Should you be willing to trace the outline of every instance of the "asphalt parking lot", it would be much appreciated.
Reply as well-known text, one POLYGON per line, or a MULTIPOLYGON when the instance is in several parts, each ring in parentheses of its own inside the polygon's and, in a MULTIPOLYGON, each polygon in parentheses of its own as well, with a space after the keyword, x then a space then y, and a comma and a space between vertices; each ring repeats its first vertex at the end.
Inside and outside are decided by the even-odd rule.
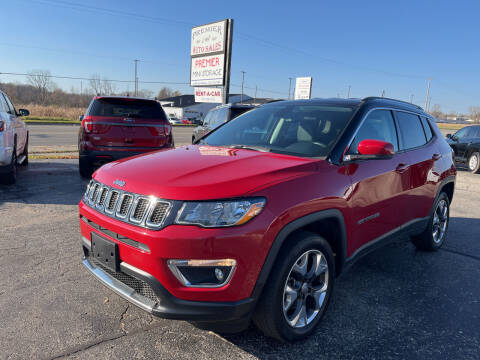
POLYGON ((81 265, 82 254, 78 226, 77 205, 88 181, 79 179, 76 160, 35 160, 25 169, 21 169, 17 185, 0 187, 0 359, 58 358, 87 359, 109 358, 188 359, 325 359, 478 359, 480 346, 480 196, 480 176, 459 171, 447 241, 443 249, 435 253, 420 253, 408 242, 387 247, 365 257, 337 280, 330 308, 314 336, 296 344, 281 344, 265 337, 253 327, 241 334, 225 336, 198 329, 186 322, 157 319, 131 305, 98 283, 81 265))

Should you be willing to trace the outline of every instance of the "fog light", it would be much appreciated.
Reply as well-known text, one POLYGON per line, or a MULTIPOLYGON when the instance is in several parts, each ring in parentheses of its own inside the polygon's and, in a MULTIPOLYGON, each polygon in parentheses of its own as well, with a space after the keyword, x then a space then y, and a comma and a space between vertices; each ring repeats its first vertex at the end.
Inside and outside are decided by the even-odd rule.
POLYGON ((218 268, 215 268, 215 275, 218 281, 223 281, 224 277, 224 274, 222 270, 218 268))
POLYGON ((191 287, 205 287, 212 288, 224 286, 230 281, 236 267, 236 261, 232 259, 222 259, 220 260, 168 260, 167 264, 173 274, 184 286, 191 287))

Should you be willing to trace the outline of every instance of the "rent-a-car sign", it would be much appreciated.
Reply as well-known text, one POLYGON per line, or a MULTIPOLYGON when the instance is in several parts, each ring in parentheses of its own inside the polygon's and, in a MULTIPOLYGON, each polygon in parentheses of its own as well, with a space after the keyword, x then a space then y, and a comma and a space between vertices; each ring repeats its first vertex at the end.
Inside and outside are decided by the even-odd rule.
POLYGON ((225 66, 224 62, 225 56, 222 52, 222 54, 213 55, 197 57, 191 57, 191 86, 218 85, 224 85, 224 72, 225 66))
POLYGON ((222 101, 222 89, 220 88, 202 87, 196 87, 194 90, 195 98, 195 102, 200 103, 221 103, 222 101))
POLYGON ((226 30, 226 19, 221 21, 192 28, 191 35, 191 56, 205 55, 207 54, 225 52, 226 30))

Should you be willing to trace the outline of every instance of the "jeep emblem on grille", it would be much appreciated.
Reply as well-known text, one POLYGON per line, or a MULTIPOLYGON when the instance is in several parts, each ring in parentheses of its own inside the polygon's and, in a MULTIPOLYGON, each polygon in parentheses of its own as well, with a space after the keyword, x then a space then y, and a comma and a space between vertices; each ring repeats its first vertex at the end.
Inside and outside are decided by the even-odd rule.
POLYGON ((112 183, 121 187, 123 187, 125 185, 125 181, 124 181, 117 179, 112 183))

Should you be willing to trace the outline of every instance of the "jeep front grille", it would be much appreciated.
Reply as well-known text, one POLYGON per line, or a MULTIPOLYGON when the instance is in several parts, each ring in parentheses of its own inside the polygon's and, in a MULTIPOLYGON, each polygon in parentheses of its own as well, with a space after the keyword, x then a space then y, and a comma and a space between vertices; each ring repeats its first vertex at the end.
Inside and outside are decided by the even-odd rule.
POLYGON ((92 180, 87 187, 84 197, 84 203, 98 211, 108 216, 131 224, 156 230, 160 229, 169 213, 172 206, 171 201, 157 199, 153 196, 149 197, 116 189, 102 184, 96 181, 92 180))

